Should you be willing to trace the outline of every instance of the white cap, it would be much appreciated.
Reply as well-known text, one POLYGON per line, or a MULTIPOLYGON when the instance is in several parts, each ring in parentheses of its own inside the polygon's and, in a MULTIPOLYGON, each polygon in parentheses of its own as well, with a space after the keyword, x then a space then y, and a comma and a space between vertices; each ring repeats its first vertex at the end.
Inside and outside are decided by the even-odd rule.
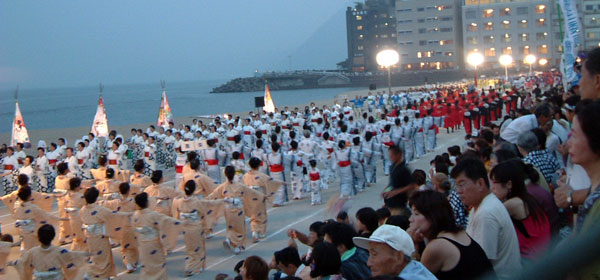
POLYGON ((353 241, 356 246, 368 250, 369 248, 369 242, 384 243, 391 247, 393 249, 397 251, 402 251, 406 255, 410 256, 415 250, 413 241, 409 234, 399 227, 391 225, 384 224, 375 230, 369 238, 358 237, 354 237, 353 241))

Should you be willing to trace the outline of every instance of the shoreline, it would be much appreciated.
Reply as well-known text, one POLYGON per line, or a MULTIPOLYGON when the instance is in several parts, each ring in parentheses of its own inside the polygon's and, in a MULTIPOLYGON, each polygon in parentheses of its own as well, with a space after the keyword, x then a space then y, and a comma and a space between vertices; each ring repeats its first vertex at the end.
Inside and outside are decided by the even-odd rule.
MULTIPOLYGON (((28 130, 31 143, 31 148, 24 150, 29 154, 36 154, 35 150, 39 140, 44 140, 48 146, 52 141, 56 143, 58 138, 62 137, 67 140, 67 147, 73 147, 73 143, 90 132, 93 119, 90 119, 90 126, 84 127, 72 127, 66 128, 44 129, 28 130)), ((338 99, 344 95, 351 99, 358 95, 367 95, 369 91, 375 93, 378 91, 387 91, 387 88, 379 88, 378 90, 360 89, 346 91, 338 94, 332 99, 328 99, 316 101, 310 101, 315 103, 318 108, 324 105, 332 106, 336 101, 342 101, 338 99)), ((150 122, 124 125, 114 126, 110 126, 109 120, 109 130, 115 130, 125 138, 129 137, 131 128, 140 128, 144 130, 150 125, 156 125, 156 122, 150 122)), ((173 118, 176 126, 181 123, 186 124, 191 124, 192 119, 196 118, 201 119, 197 116, 185 116, 173 118)), ((5 144, 9 145, 11 136, 11 132, 0 133, 0 144, 5 144)), ((236 116, 244 117, 248 116, 249 111, 241 112, 222 112, 217 115, 227 113, 236 116)), ((301 107, 308 106, 311 102, 302 104, 286 105, 289 107, 301 107)), ((402 90, 409 87, 404 86, 399 87, 392 87, 392 90, 402 90)), ((282 111, 283 107, 276 105, 278 109, 282 111)), ((198 115, 202 114, 199 111, 198 115)), ((28 117, 24 116, 25 120, 28 117)))

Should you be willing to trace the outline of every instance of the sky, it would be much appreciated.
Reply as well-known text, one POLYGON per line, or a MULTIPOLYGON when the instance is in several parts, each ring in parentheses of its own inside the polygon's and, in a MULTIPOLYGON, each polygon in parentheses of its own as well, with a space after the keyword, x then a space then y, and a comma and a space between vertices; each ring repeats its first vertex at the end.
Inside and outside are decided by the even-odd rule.
POLYGON ((346 0, 178 0, 107 0, 99 1, 77 0, 30 1, 0 0, 0 89, 15 88, 18 83, 21 87, 34 88, 94 85, 101 81, 106 84, 128 84, 154 82, 162 79, 169 81, 223 80, 252 75, 254 70, 288 70, 290 66, 294 69, 335 69, 337 63, 347 58, 344 9, 354 2, 346 0))

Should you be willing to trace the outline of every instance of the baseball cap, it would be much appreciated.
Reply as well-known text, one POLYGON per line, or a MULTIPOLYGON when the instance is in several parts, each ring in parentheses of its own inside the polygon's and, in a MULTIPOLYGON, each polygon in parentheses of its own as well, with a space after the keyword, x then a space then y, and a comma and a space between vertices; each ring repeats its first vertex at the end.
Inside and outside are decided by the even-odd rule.
POLYGON ((415 250, 413 241, 409 234, 399 227, 391 225, 386 225, 384 224, 375 230, 369 238, 358 237, 354 237, 353 241, 356 246, 368 250, 369 248, 369 242, 384 243, 392 248, 397 251, 402 251, 406 255, 410 256, 415 250))

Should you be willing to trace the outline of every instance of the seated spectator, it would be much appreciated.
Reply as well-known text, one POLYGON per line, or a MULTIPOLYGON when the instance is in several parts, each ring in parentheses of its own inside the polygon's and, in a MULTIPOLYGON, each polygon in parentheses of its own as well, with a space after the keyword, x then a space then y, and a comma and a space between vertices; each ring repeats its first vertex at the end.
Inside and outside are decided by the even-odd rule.
POLYGON ((417 187, 415 187, 419 190, 424 190, 430 188, 431 188, 431 186, 427 186, 427 177, 426 172, 420 169, 415 169, 412 174, 414 182, 417 187))
POLYGON ((364 250, 356 248, 352 240, 357 234, 351 226, 341 223, 328 223, 323 230, 325 235, 324 238, 325 242, 333 244, 337 249, 341 257, 341 263, 340 272, 343 277, 348 280, 359 279, 365 279, 370 277, 371 273, 367 265, 368 253, 364 250))
POLYGON ((250 256, 244 260, 244 262, 240 270, 240 274, 243 280, 268 280, 268 273, 269 269, 267 263, 261 258, 257 256, 250 256))
POLYGON ((520 253, 518 240, 509 214, 505 207, 490 190, 488 176, 484 165, 480 160, 472 158, 466 158, 459 161, 452 171, 451 177, 454 178, 457 192, 462 202, 466 205, 473 208, 470 213, 467 229, 467 233, 481 246, 492 263, 497 276, 501 279, 506 279, 510 278, 511 274, 521 269, 520 253))
POLYGON ((540 150, 540 145, 537 137, 533 131, 526 131, 519 135, 517 143, 520 152, 523 157, 523 162, 530 163, 540 170, 548 184, 556 183, 557 176, 557 172, 560 168, 560 167, 555 158, 550 155, 544 150, 540 150))
POLYGON ((491 171, 490 178, 492 181, 492 191, 500 201, 502 201, 513 221, 513 224, 517 234, 522 259, 526 260, 531 262, 535 258, 546 251, 551 236, 548 218, 534 197, 529 193, 525 184, 525 178, 524 165, 519 159, 513 159, 499 164, 491 171))
POLYGON ((433 191, 421 191, 413 194, 409 200, 409 204, 412 208, 413 214, 410 219, 410 227, 408 231, 414 241, 420 242, 424 239, 429 240, 421 256, 421 263, 439 279, 478 279, 493 271, 492 265, 480 245, 466 234, 465 230, 456 225, 451 207, 444 195, 433 191))
POLYGON ((311 256, 312 249, 319 244, 323 242, 324 233, 323 232, 323 227, 325 223, 319 221, 312 223, 309 227, 309 234, 307 235, 295 229, 288 230, 288 236, 290 239, 289 246, 294 246, 292 247, 299 248, 294 240, 296 239, 305 245, 310 246, 306 254, 302 255, 301 260, 306 265, 310 265, 309 261, 311 256))
POLYGON ((315 247, 313 251, 310 277, 320 279, 339 280, 343 279, 340 273, 341 265, 341 261, 339 253, 335 246, 332 244, 327 242, 323 242, 315 247))
POLYGON ((379 225, 385 224, 387 219, 391 216, 390 210, 384 207, 377 210, 376 209, 377 216, 378 214, 379 225))
POLYGON ((366 237, 368 238, 372 233, 372 232, 376 230, 379 225, 379 222, 377 214, 375 210, 369 207, 359 209, 356 213, 356 218, 355 227, 357 232, 359 236, 366 237))
POLYGON ((455 145, 453 146, 452 146, 447 149, 449 154, 449 158, 452 165, 453 167, 456 163, 456 160, 461 154, 460 146, 455 145))
POLYGON ((351 222, 349 217, 346 211, 340 211, 336 217, 336 222, 351 225, 351 222))
POLYGON ((447 175, 443 173, 436 173, 432 178, 433 191, 434 190, 441 193, 442 193, 446 196, 448 196, 451 188, 451 186, 447 175))
POLYGON ((389 225, 382 225, 372 234, 370 238, 355 237, 354 242, 357 247, 368 249, 369 253, 368 265, 372 272, 373 276, 394 275, 404 279, 436 279, 436 277, 419 262, 411 259, 411 255, 415 252, 413 241, 409 235, 405 231, 398 227, 389 225))
POLYGON ((274 253, 274 260, 275 266, 282 272, 279 279, 291 279, 300 275, 306 267, 301 261, 297 249, 293 247, 287 247, 283 249, 274 253))
POLYGON ((399 227, 403 229, 403 230, 407 230, 409 227, 409 216, 403 215, 394 215, 396 216, 391 216, 386 222, 387 225, 391 225, 399 227))

